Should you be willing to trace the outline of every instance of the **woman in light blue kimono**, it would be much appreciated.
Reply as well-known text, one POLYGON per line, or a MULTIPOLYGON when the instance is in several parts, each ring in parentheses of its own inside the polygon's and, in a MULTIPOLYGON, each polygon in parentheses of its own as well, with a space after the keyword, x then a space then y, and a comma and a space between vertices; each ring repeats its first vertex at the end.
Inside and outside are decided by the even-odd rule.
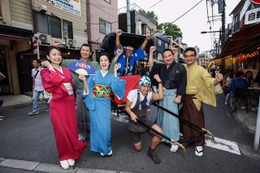
POLYGON ((83 82, 84 85, 82 94, 85 104, 89 111, 90 115, 90 150, 93 152, 98 152, 102 156, 112 156, 111 137, 111 108, 110 93, 113 92, 119 99, 123 99, 126 81, 121 79, 117 77, 118 66, 116 65, 114 69, 114 74, 108 72, 109 64, 110 66, 110 61, 109 54, 103 52, 99 57, 98 61, 100 66, 100 70, 97 70, 95 75, 90 76, 86 82, 85 75, 79 75, 79 77, 83 82))

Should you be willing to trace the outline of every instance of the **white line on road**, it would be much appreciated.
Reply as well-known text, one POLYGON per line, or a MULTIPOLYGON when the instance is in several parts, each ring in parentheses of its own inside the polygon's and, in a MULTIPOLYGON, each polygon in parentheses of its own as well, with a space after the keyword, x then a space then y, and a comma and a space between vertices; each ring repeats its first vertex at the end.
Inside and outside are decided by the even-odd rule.
POLYGON ((204 141, 206 142, 205 146, 206 146, 217 149, 229 152, 234 154, 241 155, 241 153, 238 146, 236 142, 231 141, 215 137, 215 141, 211 138, 207 136, 205 136, 206 140, 204 141))

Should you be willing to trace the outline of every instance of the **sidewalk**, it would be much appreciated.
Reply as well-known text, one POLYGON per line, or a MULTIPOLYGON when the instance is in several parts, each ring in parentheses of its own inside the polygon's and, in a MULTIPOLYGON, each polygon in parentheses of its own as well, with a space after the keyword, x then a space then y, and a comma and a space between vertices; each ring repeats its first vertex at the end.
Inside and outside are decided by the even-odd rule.
POLYGON ((18 108, 27 106, 31 104, 32 104, 32 98, 31 96, 21 95, 3 95, 5 96, 1 96, 3 100, 3 104, 1 108, 1 109, 14 108, 18 108))
MULTIPOLYGON (((75 167, 70 167, 69 169, 65 170, 58 165, 53 164, 43 163, 28 161, 14 159, 10 159, 0 158, 0 168, 2 167, 7 169, 10 168, 15 172, 17 173, 26 171, 35 172, 54 173, 117 173, 119 172, 117 171, 108 170, 94 169, 83 168, 75 167)), ((121 171, 119 173, 131 173, 129 172, 125 172, 121 171)))
POLYGON ((245 126, 250 133, 255 134, 256 126, 257 112, 256 112, 249 110, 248 114, 246 111, 247 110, 240 110, 236 112, 233 112, 233 115, 236 120, 241 124, 243 125, 241 126, 245 126))

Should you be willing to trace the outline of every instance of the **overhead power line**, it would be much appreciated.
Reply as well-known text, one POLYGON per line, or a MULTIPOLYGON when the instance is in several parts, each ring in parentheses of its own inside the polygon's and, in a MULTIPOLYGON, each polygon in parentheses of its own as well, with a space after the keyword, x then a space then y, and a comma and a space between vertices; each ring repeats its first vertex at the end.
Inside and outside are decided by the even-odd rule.
POLYGON ((187 11, 179 17, 172 22, 170 23, 173 23, 177 21, 189 12, 202 2, 204 0, 200 0, 200 1, 187 11))
POLYGON ((147 10, 151 8, 152 8, 164 0, 160 0, 160 1, 156 3, 147 9, 147 10))

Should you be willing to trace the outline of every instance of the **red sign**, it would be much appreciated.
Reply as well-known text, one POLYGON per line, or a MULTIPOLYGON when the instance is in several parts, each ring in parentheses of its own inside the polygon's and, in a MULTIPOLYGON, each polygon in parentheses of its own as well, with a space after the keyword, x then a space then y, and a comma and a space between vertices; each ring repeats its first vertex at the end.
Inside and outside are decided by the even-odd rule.
POLYGON ((35 40, 33 42, 33 51, 35 54, 38 53, 38 42, 39 41, 35 40))
POLYGON ((260 0, 251 0, 251 2, 256 4, 260 4, 260 0))

